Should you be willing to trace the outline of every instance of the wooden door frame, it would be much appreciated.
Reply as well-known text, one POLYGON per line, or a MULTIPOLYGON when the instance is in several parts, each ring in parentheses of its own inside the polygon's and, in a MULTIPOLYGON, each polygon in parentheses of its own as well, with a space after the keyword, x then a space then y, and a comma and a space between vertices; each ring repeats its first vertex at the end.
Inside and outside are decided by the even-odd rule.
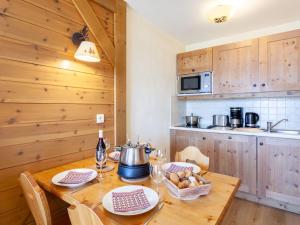
POLYGON ((86 24, 96 37, 97 42, 102 48, 110 62, 114 67, 114 121, 115 145, 123 145, 126 141, 126 13, 127 3, 123 0, 92 0, 95 2, 114 13, 114 43, 111 43, 102 26, 97 20, 96 15, 89 6, 88 0, 72 0, 86 24))

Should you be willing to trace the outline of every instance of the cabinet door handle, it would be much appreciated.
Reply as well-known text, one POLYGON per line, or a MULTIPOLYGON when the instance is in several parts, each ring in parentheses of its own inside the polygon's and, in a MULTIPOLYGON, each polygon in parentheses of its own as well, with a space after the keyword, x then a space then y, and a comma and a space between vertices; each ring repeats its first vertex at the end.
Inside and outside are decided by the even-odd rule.
POLYGON ((260 142, 260 146, 263 146, 263 142, 260 142))
POLYGON ((203 140, 206 140, 206 137, 203 137, 203 140))
POLYGON ((254 84, 253 83, 253 87, 256 87, 258 85, 254 84))
POLYGON ((227 138, 230 140, 233 138, 230 136, 227 138))
POLYGON ((261 86, 264 87, 267 85, 264 83, 262 83, 261 86))
POLYGON ((192 69, 192 72, 195 72, 195 69, 192 69))

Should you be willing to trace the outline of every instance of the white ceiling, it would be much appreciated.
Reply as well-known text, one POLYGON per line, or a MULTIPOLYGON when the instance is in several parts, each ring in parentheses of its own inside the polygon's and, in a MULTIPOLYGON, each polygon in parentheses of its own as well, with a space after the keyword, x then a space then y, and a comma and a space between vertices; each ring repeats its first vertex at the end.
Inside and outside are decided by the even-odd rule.
POLYGON ((128 4, 140 14, 152 23, 173 36, 180 41, 187 45, 195 43, 208 41, 238 34, 246 32, 250 32, 256 30, 300 20, 300 15, 299 11, 300 7, 300 0, 224 0, 227 1, 236 1, 239 3, 235 14, 231 20, 223 24, 215 24, 209 23, 206 17, 207 8, 219 0, 127 0, 128 4))

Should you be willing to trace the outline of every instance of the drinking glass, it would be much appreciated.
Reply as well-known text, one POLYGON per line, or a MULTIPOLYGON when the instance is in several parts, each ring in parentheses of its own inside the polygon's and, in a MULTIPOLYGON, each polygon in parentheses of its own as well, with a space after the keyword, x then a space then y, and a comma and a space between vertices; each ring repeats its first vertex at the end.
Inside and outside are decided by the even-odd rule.
POLYGON ((167 160, 166 155, 166 150, 165 147, 162 151, 162 149, 157 149, 156 152, 156 156, 158 163, 158 164, 162 166, 166 161, 167 160))
POLYGON ((105 166, 107 158, 107 154, 106 151, 96 151, 96 161, 97 169, 99 169, 99 178, 102 179, 103 179, 103 176, 102 171, 105 166))
POLYGON ((156 185, 156 190, 159 196, 160 196, 159 187, 162 182, 164 177, 163 172, 161 165, 157 164, 153 164, 151 169, 150 176, 153 181, 156 185))

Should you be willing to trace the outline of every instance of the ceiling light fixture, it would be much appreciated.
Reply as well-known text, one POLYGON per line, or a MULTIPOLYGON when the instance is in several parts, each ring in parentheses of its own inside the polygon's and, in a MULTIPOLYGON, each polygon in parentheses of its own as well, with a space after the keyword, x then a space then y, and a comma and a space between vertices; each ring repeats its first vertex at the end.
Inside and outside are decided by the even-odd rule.
POLYGON ((79 60, 87 62, 99 62, 100 60, 100 58, 95 43, 92 42, 88 40, 88 30, 87 26, 83 26, 85 27, 79 32, 75 32, 72 37, 73 44, 79 46, 76 52, 75 53, 74 57, 79 60))
POLYGON ((208 14, 207 15, 210 22, 219 24, 228 21, 233 15, 235 11, 235 7, 232 6, 234 5, 228 4, 218 4, 208 10, 208 14))

